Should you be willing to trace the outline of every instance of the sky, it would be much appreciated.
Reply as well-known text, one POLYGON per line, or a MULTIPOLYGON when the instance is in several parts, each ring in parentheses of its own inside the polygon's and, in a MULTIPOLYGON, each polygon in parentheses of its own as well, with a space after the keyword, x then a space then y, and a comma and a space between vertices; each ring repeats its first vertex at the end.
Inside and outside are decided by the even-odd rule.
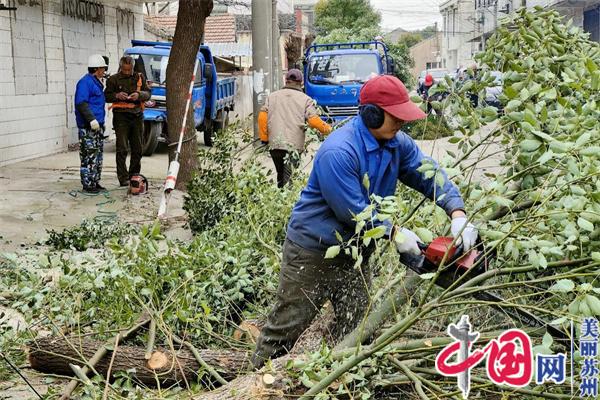
POLYGON ((442 18, 439 12, 439 4, 447 0, 370 0, 373 7, 382 13, 382 28, 388 32, 399 27, 408 30, 412 30, 421 29, 438 21, 439 28, 441 31, 442 18))

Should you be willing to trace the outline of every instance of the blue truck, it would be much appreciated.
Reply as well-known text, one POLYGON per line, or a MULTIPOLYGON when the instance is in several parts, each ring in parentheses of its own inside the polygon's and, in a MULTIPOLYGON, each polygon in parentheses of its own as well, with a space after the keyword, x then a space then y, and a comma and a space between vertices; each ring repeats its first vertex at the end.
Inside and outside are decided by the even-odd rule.
MULTIPOLYGON (((144 120, 143 153, 146 156, 152 155, 160 142, 167 143, 168 137, 166 98, 167 94, 166 81, 166 71, 172 43, 132 40, 132 47, 125 50, 125 55, 132 56, 135 60, 135 72, 143 73, 147 80, 152 94, 151 99, 145 103, 144 120)), ((232 77, 219 79, 217 73, 213 56, 209 47, 201 45, 197 54, 198 66, 192 94, 192 103, 195 127, 199 131, 203 132, 205 145, 212 146, 214 135, 227 127, 229 119, 228 113, 234 109, 234 99, 236 92, 236 80, 232 77)))
POLYGON ((360 89, 366 80, 375 75, 394 74, 394 60, 388 53, 388 48, 383 42, 377 41, 370 42, 360 42, 325 44, 318 44, 312 45, 306 50, 304 63, 304 84, 306 94, 315 100, 317 104, 324 112, 323 119, 327 122, 334 123, 352 116, 357 115, 360 89))

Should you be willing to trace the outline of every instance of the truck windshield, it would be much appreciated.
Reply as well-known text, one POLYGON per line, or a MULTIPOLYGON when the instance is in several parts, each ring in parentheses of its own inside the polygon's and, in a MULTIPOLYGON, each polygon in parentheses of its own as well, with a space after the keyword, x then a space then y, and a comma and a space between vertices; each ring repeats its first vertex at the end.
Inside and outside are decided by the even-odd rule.
POLYGON ((134 71, 143 73, 148 81, 148 85, 154 86, 159 85, 164 85, 166 81, 166 71, 169 58, 168 56, 143 54, 130 54, 135 60, 135 64, 134 71))
POLYGON ((315 55, 310 58, 308 69, 308 78, 311 83, 320 84, 339 84, 349 82, 363 83, 368 79, 374 75, 378 75, 381 73, 377 56, 376 54, 341 54, 337 55, 315 55))

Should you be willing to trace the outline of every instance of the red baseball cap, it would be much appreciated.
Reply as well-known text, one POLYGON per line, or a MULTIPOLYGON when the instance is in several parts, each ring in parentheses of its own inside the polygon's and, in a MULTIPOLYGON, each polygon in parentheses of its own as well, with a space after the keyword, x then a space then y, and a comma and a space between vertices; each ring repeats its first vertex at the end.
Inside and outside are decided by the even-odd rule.
POLYGON ((432 86, 433 84, 433 76, 431 74, 427 74, 424 81, 426 86, 432 86))
POLYGON ((409 95, 407 90, 403 83, 396 77, 389 75, 381 75, 368 80, 361 89, 359 101, 361 105, 369 104, 373 104, 378 106, 393 116, 403 121, 412 121, 425 118, 426 114, 414 103, 410 101, 409 95))

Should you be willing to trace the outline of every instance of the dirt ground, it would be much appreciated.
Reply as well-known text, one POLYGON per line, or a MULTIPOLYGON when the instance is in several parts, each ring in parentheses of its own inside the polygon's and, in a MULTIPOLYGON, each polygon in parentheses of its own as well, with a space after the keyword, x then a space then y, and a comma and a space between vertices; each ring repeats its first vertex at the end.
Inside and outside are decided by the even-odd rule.
MULTIPOLYGON (((142 173, 148 178, 150 189, 148 195, 132 196, 127 194, 127 188, 119 187, 116 175, 115 158, 115 144, 110 142, 105 145, 104 162, 101 184, 107 188, 109 192, 96 195, 89 195, 81 192, 79 172, 79 155, 77 151, 71 151, 14 164, 0 168, 0 185, 3 189, 0 193, 0 252, 20 250, 47 238, 46 230, 53 229, 59 230, 78 224, 85 218, 91 219, 97 217, 106 218, 115 217, 122 221, 139 223, 150 222, 155 218, 168 165, 168 156, 165 149, 149 157, 144 157, 142 161, 142 173)), ((175 220, 185 215, 182 209, 183 199, 182 192, 174 191, 169 206, 169 216, 175 220)))

